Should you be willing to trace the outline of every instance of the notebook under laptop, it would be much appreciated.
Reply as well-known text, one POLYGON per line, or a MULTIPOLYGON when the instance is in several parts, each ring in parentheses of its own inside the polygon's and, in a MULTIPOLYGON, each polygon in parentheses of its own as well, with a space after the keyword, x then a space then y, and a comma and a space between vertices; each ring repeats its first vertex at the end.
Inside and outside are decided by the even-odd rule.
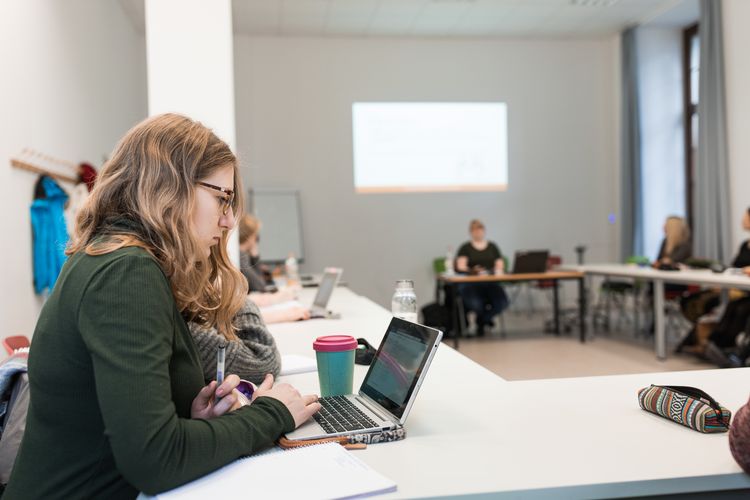
POLYGON ((394 317, 391 321, 358 393, 342 396, 334 396, 319 399, 324 408, 286 437, 292 440, 313 439, 394 429, 403 426, 443 335, 441 331, 394 317))
POLYGON ((549 251, 545 250, 532 250, 528 251, 517 251, 515 255, 514 264, 512 274, 537 273, 543 273, 547 271, 549 251))
POLYGON ((343 272, 341 268, 326 268, 317 290, 316 295, 310 308, 311 318, 327 318, 336 317, 336 314, 328 310, 327 306, 333 292, 343 272))

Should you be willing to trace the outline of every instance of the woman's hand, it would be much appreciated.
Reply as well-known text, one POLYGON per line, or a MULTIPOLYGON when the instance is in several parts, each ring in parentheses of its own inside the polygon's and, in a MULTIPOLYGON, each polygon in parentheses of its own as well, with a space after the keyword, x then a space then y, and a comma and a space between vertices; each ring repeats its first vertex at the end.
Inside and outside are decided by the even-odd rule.
POLYGON ((274 385, 274 378, 272 374, 267 374, 264 380, 253 394, 252 400, 262 396, 271 397, 280 401, 286 406, 294 419, 296 428, 307 420, 321 408, 317 395, 309 395, 301 396, 299 392, 289 384, 281 383, 274 385))
POLYGON ((747 267, 742 268, 743 273, 747 276, 750 276, 750 266, 745 266, 747 267))
POLYGON ((310 318, 310 311, 306 308, 298 306, 291 306, 293 307, 277 308, 265 308, 261 309, 261 314, 265 323, 272 323, 289 322, 301 320, 306 320, 310 318))
POLYGON ((241 406, 235 389, 241 381, 237 375, 228 375, 221 385, 217 387, 217 382, 213 381, 202 389, 194 399, 191 406, 191 418, 198 419, 209 419, 220 416, 229 411, 233 411, 241 406))
POLYGON ((286 313, 285 321, 292 321, 309 320, 311 315, 309 309, 302 307, 296 306, 292 307, 285 311, 286 313))

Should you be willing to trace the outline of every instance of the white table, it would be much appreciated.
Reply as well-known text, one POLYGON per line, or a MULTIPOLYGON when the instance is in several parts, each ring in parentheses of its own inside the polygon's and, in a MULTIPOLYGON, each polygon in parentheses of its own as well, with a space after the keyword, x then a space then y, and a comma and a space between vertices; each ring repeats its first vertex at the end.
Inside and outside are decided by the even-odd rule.
MULTIPOLYGON (((750 479, 731 458, 726 434, 704 435, 640 410, 636 394, 639 388, 653 384, 695 385, 705 390, 734 413, 746 401, 750 392, 750 368, 514 382, 505 381, 444 344, 437 353, 407 422, 407 440, 373 446, 352 453, 398 484, 398 491, 391 498, 484 495, 507 498, 592 498, 666 494, 750 488, 750 479)), ((374 303, 345 289, 337 288, 329 306, 343 318, 271 325, 282 354, 314 355, 311 342, 319 335, 343 333, 364 337, 377 346, 391 317, 389 313, 374 303)), ((283 377, 305 393, 319 391, 316 373, 283 377)), ((355 387, 360 385, 367 368, 356 366, 355 387)), ((308 300, 306 289, 300 299, 308 300)))
POLYGON ((664 283, 689 284, 722 288, 731 288, 750 289, 750 277, 734 274, 714 273, 709 270, 692 270, 666 271, 645 267, 621 264, 592 264, 577 266, 563 266, 559 269, 580 271, 587 275, 613 276, 653 282, 654 287, 653 302, 656 355, 658 359, 666 359, 666 343, 664 309, 664 283))

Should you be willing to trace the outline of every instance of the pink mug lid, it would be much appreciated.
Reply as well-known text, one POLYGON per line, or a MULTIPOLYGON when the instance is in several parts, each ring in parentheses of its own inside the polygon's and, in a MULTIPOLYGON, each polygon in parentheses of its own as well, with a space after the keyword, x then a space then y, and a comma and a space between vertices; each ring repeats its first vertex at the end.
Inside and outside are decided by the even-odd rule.
POLYGON ((323 336, 319 337, 314 341, 313 346, 314 350, 320 352, 335 352, 353 350, 357 348, 357 341, 354 337, 347 335, 330 335, 328 336, 323 336))

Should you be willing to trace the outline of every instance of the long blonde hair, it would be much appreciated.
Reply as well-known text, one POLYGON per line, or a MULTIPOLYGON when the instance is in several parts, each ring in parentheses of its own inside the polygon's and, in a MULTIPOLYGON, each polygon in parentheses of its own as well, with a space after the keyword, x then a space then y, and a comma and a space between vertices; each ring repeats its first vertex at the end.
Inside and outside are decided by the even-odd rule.
POLYGON ((690 230, 686 222, 682 217, 674 216, 669 216, 665 223, 666 244, 665 249, 666 255, 671 255, 672 251, 678 246, 690 241, 690 230))
POLYGON ((157 260, 168 279, 178 308, 186 319, 207 326, 213 326, 227 339, 237 339, 232 319, 244 304, 247 281, 230 261, 226 249, 229 231, 223 231, 220 244, 213 246, 207 258, 201 247, 192 224, 196 183, 218 169, 230 166, 234 169, 234 202, 232 208, 238 219, 242 216, 243 198, 237 159, 228 146, 209 129, 200 123, 176 114, 164 114, 149 118, 133 127, 121 140, 97 177, 96 185, 77 218, 75 232, 65 252, 69 255, 82 251, 90 255, 103 255, 124 247, 137 246, 146 250, 157 260))
POLYGON ((259 219, 250 214, 246 214, 238 219, 239 233, 239 240, 240 244, 245 243, 249 239, 258 233, 261 227, 261 223, 259 219))

